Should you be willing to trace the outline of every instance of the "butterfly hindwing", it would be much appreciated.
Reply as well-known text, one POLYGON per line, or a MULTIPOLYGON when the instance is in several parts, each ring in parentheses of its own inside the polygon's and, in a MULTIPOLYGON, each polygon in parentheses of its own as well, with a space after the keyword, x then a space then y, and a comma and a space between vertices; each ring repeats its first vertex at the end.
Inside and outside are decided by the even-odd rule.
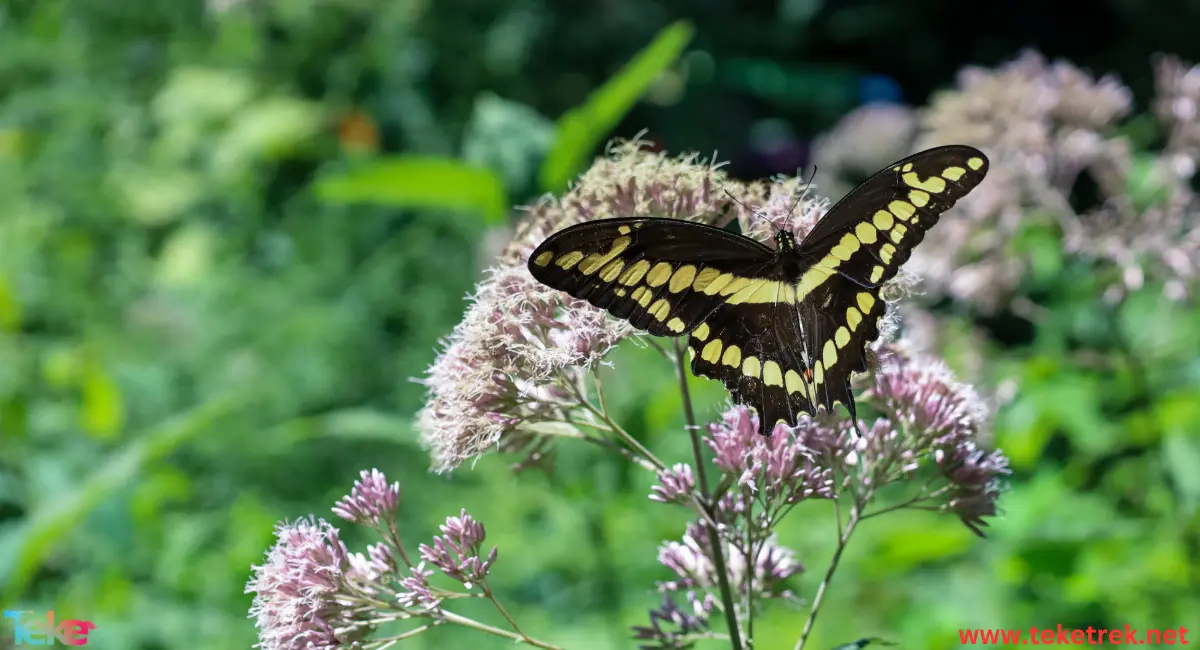
POLYGON ((754 241, 707 225, 673 219, 621 218, 587 222, 563 230, 546 239, 530 256, 529 268, 535 279, 610 312, 638 328, 660 336, 677 336, 694 329, 716 307, 738 297, 738 292, 756 284, 773 266, 774 252, 754 241))
POLYGON ((803 331, 793 304, 782 297, 774 302, 745 303, 719 306, 689 337, 693 374, 723 381, 735 402, 751 405, 759 412, 760 432, 766 433, 779 420, 793 425, 801 413, 812 412, 811 389, 804 379, 809 367, 802 352, 804 345, 803 331))

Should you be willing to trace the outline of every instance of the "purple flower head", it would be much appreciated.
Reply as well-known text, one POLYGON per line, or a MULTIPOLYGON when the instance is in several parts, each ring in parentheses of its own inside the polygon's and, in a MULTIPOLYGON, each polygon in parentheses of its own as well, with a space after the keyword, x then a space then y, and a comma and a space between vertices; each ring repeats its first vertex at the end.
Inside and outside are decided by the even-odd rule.
POLYGON ((468 589, 486 577, 497 556, 497 550, 494 546, 485 559, 480 557, 481 545, 486 536, 484 526, 472 517, 463 509, 458 517, 448 517, 445 524, 440 527, 443 535, 434 537, 432 545, 420 545, 419 550, 422 558, 438 568, 449 577, 463 583, 468 589))
POLYGON ((972 440, 978 435, 987 418, 988 409, 974 389, 955 380, 953 374, 943 361, 922 355, 895 354, 891 358, 893 362, 886 365, 876 373, 874 386, 867 391, 867 396, 876 399, 891 421, 904 427, 907 435, 914 438, 908 443, 913 449, 920 450, 948 440, 972 440))
POLYGON ((382 521, 387 521, 394 518, 400 491, 399 482, 388 484, 385 475, 376 469, 362 471, 359 480, 355 482, 350 494, 342 498, 333 508, 334 514, 353 523, 369 523, 377 525, 382 521))
POLYGON ((715 604, 712 596, 707 594, 701 599, 693 592, 689 591, 686 596, 688 601, 688 610, 681 609, 669 594, 663 594, 663 604, 658 608, 649 612, 650 626, 636 626, 632 628, 635 639, 652 642, 638 646, 641 650, 676 650, 694 647, 694 641, 688 638, 692 634, 703 633, 709 631, 709 621, 715 604))
POLYGON ((979 446, 987 416, 987 408, 972 388, 956 381, 943 361, 905 352, 901 346, 891 346, 882 356, 887 360, 875 376, 875 384, 865 394, 890 417, 877 419, 866 436, 856 442, 852 462, 857 468, 856 476, 863 486, 877 487, 909 478, 924 468, 932 468, 945 483, 943 487, 918 496, 925 503, 935 499, 943 509, 957 513, 967 526, 979 534, 984 517, 996 514, 995 503, 1001 492, 1000 477, 1008 473, 1008 460, 999 450, 983 451, 979 446))
MULTIPOLYGON (((725 556, 731 584, 745 593, 748 584, 758 598, 788 597, 791 593, 784 585, 786 580, 803 570, 792 551, 777 544, 774 536, 754 542, 753 568, 748 568, 745 552, 734 544, 726 544, 725 556)), ((681 541, 664 543, 659 550, 659 562, 677 574, 678 580, 662 583, 659 587, 665 591, 678 591, 684 589, 715 589, 719 579, 711 553, 711 544, 706 527, 695 521, 688 528, 681 541)))
MULTIPOLYGON (((868 487, 878 487, 910 476, 921 467, 919 451, 908 446, 908 439, 886 418, 878 418, 864 431, 864 435, 853 441, 853 451, 846 457, 846 466, 855 468, 853 474, 861 485, 868 487)), ((849 435, 848 429, 844 434, 849 435)))
POLYGON ((959 515, 965 525, 982 537, 980 526, 986 525, 982 517, 996 515, 996 503, 1001 492, 1000 477, 1009 473, 1007 458, 997 450, 986 452, 977 448, 973 441, 960 441, 957 445, 939 449, 935 453, 935 459, 941 472, 949 481, 952 488, 945 508, 959 515))
POLYGON ((349 553, 350 566, 346 574, 365 591, 374 591, 375 587, 383 576, 395 573, 397 569, 397 563, 391 546, 382 543, 368 546, 366 555, 359 553, 349 553))
POLYGON ((650 499, 665 503, 683 503, 689 500, 695 489, 695 479, 691 467, 683 463, 679 463, 668 469, 662 470, 658 473, 659 484, 654 486, 650 495, 650 499))
POLYGON ((425 569, 425 563, 423 562, 410 569, 410 575, 399 581, 399 591, 397 595, 397 601, 400 606, 413 611, 425 611, 437 609, 442 601, 435 593, 427 579, 435 573, 425 569))
POLYGON ((254 574, 246 585, 246 593, 256 594, 249 614, 257 619, 259 642, 256 647, 266 650, 332 650, 346 646, 362 638, 368 630, 356 618, 347 600, 357 591, 348 576, 353 562, 336 529, 324 521, 311 518, 290 523, 282 522, 276 528, 277 543, 268 551, 266 563, 254 567, 254 574))
POLYGON ((775 535, 753 544, 753 569, 748 569, 745 553, 731 551, 727 559, 732 580, 744 593, 748 573, 752 582, 750 587, 758 598, 788 598, 793 596, 793 592, 786 585, 787 580, 793 576, 803 572, 804 568, 797 560, 793 551, 778 544, 775 535))
POLYGON ((754 494, 765 502, 781 499, 790 504, 809 498, 829 498, 833 494, 829 468, 818 465, 818 454, 806 444, 810 439, 817 444, 824 445, 828 443, 828 432, 807 417, 795 430, 783 424, 778 425, 765 437, 757 434, 758 415, 745 405, 736 405, 725 411, 720 422, 711 424, 705 440, 715 454, 714 463, 726 473, 735 478, 738 485, 754 494))

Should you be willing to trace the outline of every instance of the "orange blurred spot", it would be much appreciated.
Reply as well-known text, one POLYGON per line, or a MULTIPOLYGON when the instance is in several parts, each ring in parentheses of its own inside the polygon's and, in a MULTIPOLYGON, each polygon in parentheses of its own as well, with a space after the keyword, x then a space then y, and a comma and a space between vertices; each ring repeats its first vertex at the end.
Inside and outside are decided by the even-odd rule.
POLYGON ((379 130, 375 122, 370 115, 362 111, 355 109, 342 117, 337 126, 337 135, 340 143, 345 150, 363 152, 373 152, 378 150, 380 142, 379 130))

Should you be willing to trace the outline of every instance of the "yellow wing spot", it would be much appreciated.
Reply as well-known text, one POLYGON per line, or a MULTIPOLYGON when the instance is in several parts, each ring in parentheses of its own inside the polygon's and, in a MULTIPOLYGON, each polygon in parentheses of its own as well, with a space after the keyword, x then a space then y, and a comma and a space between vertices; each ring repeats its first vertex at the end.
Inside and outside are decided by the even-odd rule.
POLYGON ((633 290, 631 298, 639 303, 642 307, 646 307, 649 303, 652 297, 652 294, 646 286, 640 286, 633 290))
POLYGON ((876 300, 870 293, 864 292, 857 293, 857 302, 859 307, 863 313, 869 313, 874 307, 876 300))
POLYGON ((628 226, 621 226, 617 229, 621 235, 625 235, 630 234, 631 230, 632 229, 628 226))
POLYGON ((923 181, 917 173, 907 173, 902 176, 903 181, 909 186, 935 194, 943 192, 946 187, 946 183, 943 178, 936 176, 931 176, 923 181))
POLYGON ((573 251, 560 256, 555 263, 564 270, 569 270, 581 261, 584 257, 582 253, 578 251, 573 251))
POLYGON ((638 284, 650 268, 649 262, 645 260, 639 260, 627 268, 624 273, 620 276, 619 280, 623 285, 632 286, 638 284))
POLYGON ((677 333, 681 333, 685 330, 685 325, 683 321, 678 318, 672 318, 667 324, 667 328, 671 331, 677 333))
POLYGON ((872 273, 869 279, 873 283, 878 283, 883 275, 885 269, 881 266, 877 265, 873 267, 872 273))
POLYGON ((805 273, 797 285, 795 302, 800 302, 808 295, 827 280, 832 275, 832 271, 822 267, 821 265, 816 265, 805 273))
POLYGON ((586 275, 590 275, 603 266, 615 258, 629 246, 631 242, 631 238, 626 236, 617 238, 609 251, 602 255, 595 253, 589 256, 579 265, 579 271, 586 275))
POLYGON ((688 348, 689 356, 689 361, 693 361, 695 359, 696 355, 696 351, 694 348, 690 347, 688 348))
POLYGON ((657 287, 666 283, 671 275, 673 268, 671 264, 664 262, 660 262, 653 267, 647 275, 646 282, 650 287, 657 287))
POLYGON ((845 247, 852 252, 856 252, 861 246, 861 242, 859 242, 858 238, 849 233, 845 233, 838 244, 845 247))
POLYGON ((689 287, 692 283, 695 277, 697 269, 694 265, 685 265, 676 270, 670 279, 669 286, 669 290, 673 293, 678 293, 689 287))
POLYGON ((903 221, 909 220, 916 211, 913 205, 903 201, 895 200, 889 203, 888 208, 890 212, 903 221))
POLYGON ((546 251, 539 255, 535 258, 534 263, 538 266, 543 267, 548 265, 553 258, 553 253, 550 251, 546 251))
POLYGON ((762 371, 764 383, 768 386, 776 386, 783 387, 784 385, 782 370, 778 364, 774 361, 766 361, 763 365, 762 371))
POLYGON ((732 274, 723 273, 711 281, 703 290, 706 295, 715 295, 735 278, 732 274))
POLYGON ((900 166, 894 166, 891 168, 893 172, 894 171, 898 172, 901 171, 901 170, 900 166))
POLYGON ((720 271, 714 268, 706 268, 699 271, 693 283, 693 289, 696 291, 704 291, 717 277, 721 275, 720 271))
POLYGON ((941 175, 945 178, 952 181, 958 181, 962 176, 966 174, 966 170, 961 167, 952 166, 946 168, 941 175))
POLYGON ((721 359, 721 363, 734 368, 740 367, 741 361, 741 349, 736 345, 730 345, 725 351, 721 359))
POLYGON ((892 241, 898 244, 902 240, 903 236, 907 233, 907 228, 902 224, 896 224, 896 226, 892 229, 891 233, 891 237, 892 241))
POLYGON ((913 166, 914 165, 910 162, 905 164, 902 169, 903 172, 908 172, 912 170, 913 166))
POLYGON ((857 327, 862 321, 862 313, 854 307, 849 307, 846 314, 847 318, 847 321, 850 331, 856 331, 857 327))
POLYGON ((715 339, 706 344, 701 353, 701 357, 704 361, 715 364, 721 355, 723 345, 720 339, 715 339))
POLYGON ((978 157, 973 157, 967 160, 967 166, 973 170, 978 170, 982 167, 984 163, 982 159, 978 157))
MULTIPOLYGON (((824 383, 824 369, 822 362, 818 361, 814 366, 813 384, 814 388, 824 383)), ((814 394, 815 396, 815 389, 814 394)))
POLYGON ((838 361, 837 349, 833 340, 827 340, 823 348, 822 362, 826 368, 832 368, 838 361))
POLYGON ((751 377, 757 378, 761 376, 761 364, 758 358, 753 356, 749 356, 743 361, 742 370, 744 375, 751 377))
POLYGON ((910 191, 908 196, 911 203, 917 207, 923 207, 927 205, 929 200, 929 194, 923 191, 914 189, 910 191))
POLYGON ((614 288, 614 293, 619 297, 624 297, 628 294, 627 293, 626 289, 622 288, 616 288, 615 290, 614 288))
POLYGON ((891 229, 895 222, 894 217, 890 212, 883 210, 879 210, 874 214, 872 221, 875 227, 880 230, 887 230, 891 229))
POLYGON ((606 282, 613 282, 619 275, 624 266, 624 262, 618 259, 612 261, 600 271, 599 278, 606 282))
POLYGON ((860 249, 861 244, 857 237, 847 232, 841 239, 838 244, 831 249, 830 253, 836 260, 845 261, 849 260, 853 253, 860 249))
POLYGON ((659 321, 665 321, 670 311, 670 303, 665 299, 660 299, 652 305, 648 311, 653 316, 659 321))
POLYGON ((795 294, 790 287, 778 281, 756 280, 729 298, 727 304, 768 304, 781 302, 792 304, 795 298, 795 294))
POLYGON ((695 329, 692 334, 695 338, 701 341, 705 341, 708 337, 710 333, 710 329, 708 323, 701 323, 700 326, 695 329))
POLYGON ((896 249, 891 243, 886 243, 882 245, 880 253, 880 258, 884 263, 890 264, 896 249))
POLYGON ((850 331, 844 326, 837 328, 835 334, 834 341, 839 348, 843 348, 850 342, 850 331))
POLYGON ((789 369, 784 376, 786 389, 789 394, 794 393, 803 393, 803 382, 799 374, 795 370, 789 369))
POLYGON ((865 222, 860 222, 855 229, 855 234, 860 241, 865 244, 872 244, 876 242, 878 232, 872 224, 865 222))
POLYGON ((720 289, 720 295, 727 296, 734 294, 738 292, 749 284, 750 284, 751 280, 747 278, 735 277, 732 281, 720 289))

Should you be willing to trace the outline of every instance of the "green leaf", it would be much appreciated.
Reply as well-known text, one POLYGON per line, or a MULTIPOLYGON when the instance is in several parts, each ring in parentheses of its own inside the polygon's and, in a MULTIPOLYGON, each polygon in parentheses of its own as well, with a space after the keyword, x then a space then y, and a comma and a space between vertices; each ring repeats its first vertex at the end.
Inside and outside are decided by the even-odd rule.
POLYGON ((332 203, 364 202, 394 207, 415 208, 436 208, 479 211, 488 223, 502 223, 508 207, 508 199, 502 180, 492 171, 473 167, 451 158, 412 155, 385 158, 318 180, 315 188, 319 199, 332 203))
POLYGON ((654 41, 627 63, 625 67, 589 96, 585 103, 565 113, 558 121, 555 144, 541 166, 540 179, 544 191, 560 191, 582 170, 598 145, 613 129, 664 71, 676 61, 693 36, 693 27, 687 21, 678 21, 659 32, 654 41))
POLYGON ((11 603, 21 596, 45 559, 59 542, 73 531, 80 521, 141 472, 145 466, 169 453, 200 433, 210 429, 214 422, 232 412, 243 401, 238 396, 211 400, 185 414, 162 423, 141 435, 132 443, 106 460, 72 492, 45 503, 27 518, 23 527, 17 534, 13 549, 0 558, 0 583, 5 585, 0 602, 11 603))
POLYGON ((80 419, 82 428, 94 438, 105 440, 113 439, 125 424, 125 404, 120 388, 108 372, 97 363, 90 366, 86 371, 81 382, 81 393, 82 399, 80 419))
POLYGON ((1166 172, 1160 164, 1156 155, 1145 153, 1134 153, 1126 181, 1126 191, 1136 209, 1140 212, 1165 203, 1169 197, 1170 189, 1167 182, 1166 172))
POLYGON ((1172 433, 1163 439, 1163 456, 1167 471, 1176 486, 1181 508, 1188 517, 1195 512, 1197 506, 1200 502, 1200 474, 1196 471, 1200 464, 1200 438, 1179 433, 1172 433))

